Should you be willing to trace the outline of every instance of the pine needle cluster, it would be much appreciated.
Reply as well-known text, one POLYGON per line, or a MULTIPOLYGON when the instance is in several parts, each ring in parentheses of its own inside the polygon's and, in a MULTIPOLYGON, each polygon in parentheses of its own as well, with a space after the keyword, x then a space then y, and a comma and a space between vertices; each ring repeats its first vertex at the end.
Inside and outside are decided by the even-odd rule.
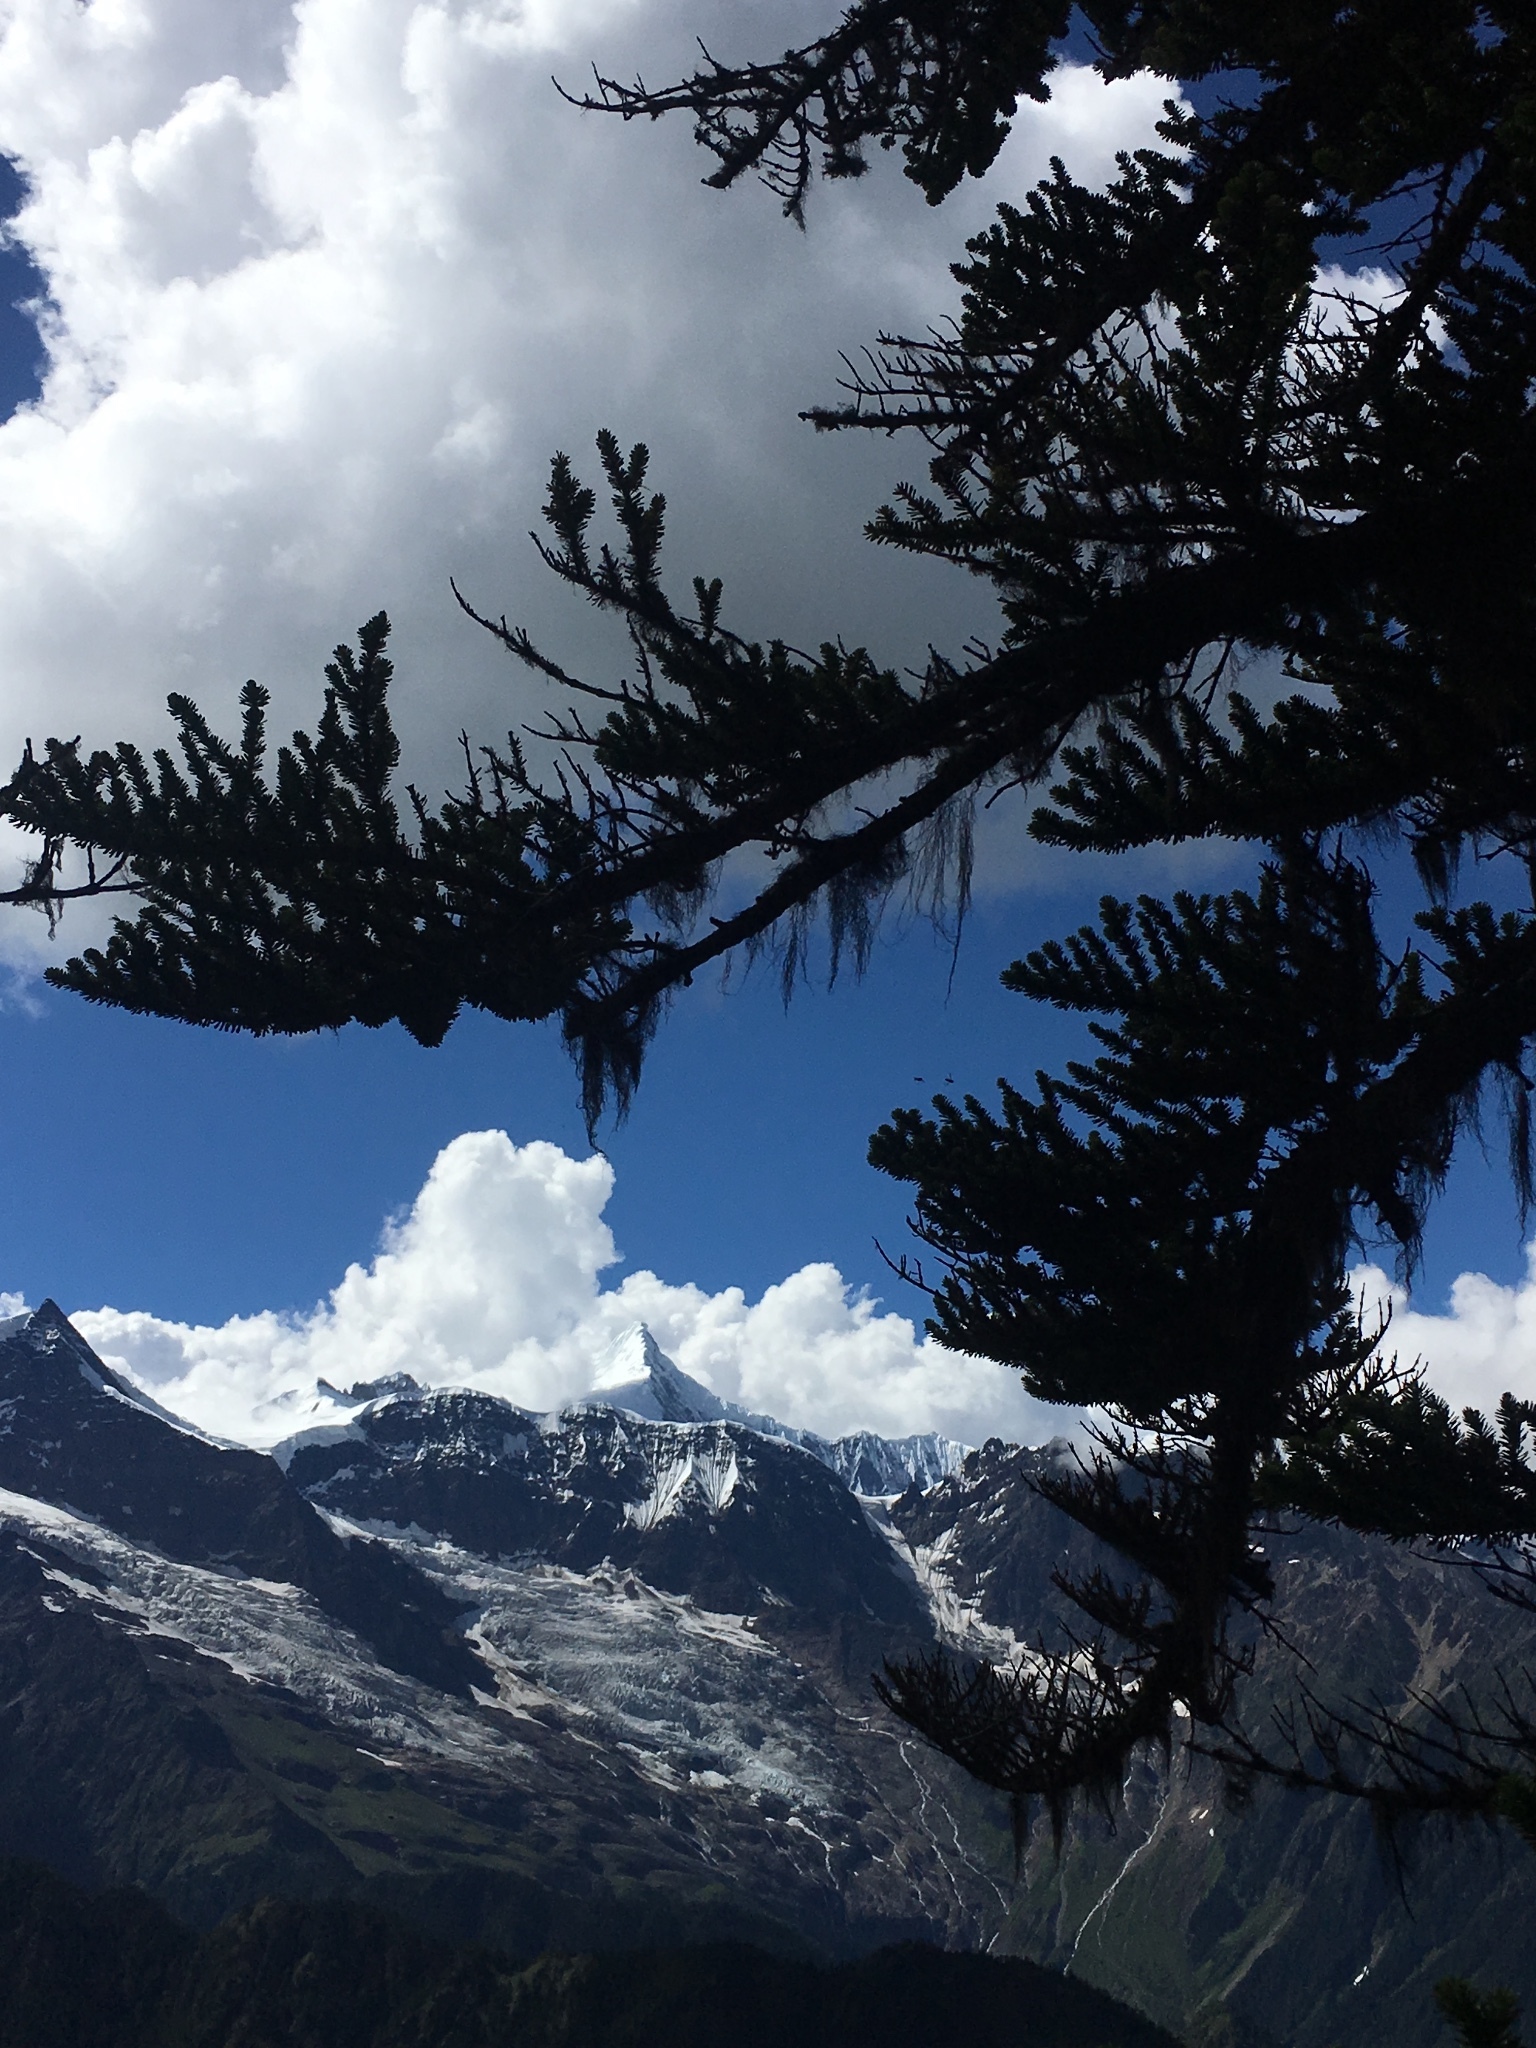
MULTIPOLYGON (((1532 1598, 1536 1411, 1455 1416, 1349 1300, 1344 1276, 1362 1242, 1413 1256, 1457 1144, 1501 1106, 1519 1195, 1533 1194, 1530 1051, 1536 1040, 1536 43, 1528 8, 1449 0, 1086 0, 1076 12, 1107 78, 1150 67, 1170 82, 1158 146, 1127 155, 1102 190, 1053 171, 968 245, 953 328, 878 341, 815 426, 915 438, 927 469, 870 523, 877 544, 963 568, 1000 610, 1000 632, 908 675, 834 639, 812 652, 734 633, 717 579, 676 601, 661 575, 666 513, 643 450, 598 439, 609 512, 564 456, 554 459, 540 551, 549 571, 627 628, 632 666, 622 680, 577 677, 507 620, 465 608, 554 693, 539 774, 522 735, 466 752, 465 790, 435 809, 397 778, 383 614, 333 660, 318 728, 269 753, 263 691, 248 685, 238 742, 175 697, 176 743, 152 756, 50 740, 0 796, 39 851, 16 899, 56 911, 72 893, 127 893, 133 914, 51 978, 95 1001, 259 1032, 395 1020, 435 1044, 463 1006, 564 1021, 592 1119, 627 1100, 670 994, 711 963, 776 945, 788 987, 823 917, 833 959, 858 963, 894 890, 965 908, 974 807, 1011 792, 1041 843, 1108 853, 1214 837, 1253 850, 1250 888, 1103 904, 1097 923, 1013 966, 1012 989, 1088 1019, 1098 1053, 1023 1087, 897 1112, 872 1141, 875 1164, 911 1184, 938 1339, 1015 1367, 1035 1394, 1099 1414, 1098 1446, 1048 1491, 1124 1565, 1070 1584, 1082 1631, 1009 1669, 920 1659, 884 1679, 894 1709, 1024 1809, 1112 1786, 1132 1749, 1192 1737, 1231 1768, 1356 1794, 1390 1815, 1437 1809, 1530 1824, 1536 1709, 1514 1695, 1469 1720, 1432 1701, 1343 1719, 1310 1705, 1271 1742, 1242 1728, 1241 1678, 1274 1593, 1255 1533, 1285 1511, 1460 1550, 1513 1599, 1532 1598), (1376 882, 1394 847, 1406 850, 1424 892, 1416 923, 1387 937, 1376 882), (754 895, 713 915, 723 862, 747 849, 767 864, 754 895)), ((827 35, 766 64, 717 61, 660 91, 599 77, 583 104, 631 119, 687 112, 723 186, 760 175, 801 223, 817 176, 856 177, 886 148, 932 204, 986 168, 1059 62, 1070 10, 1043 0, 855 0, 827 35)), ((1507 2006, 1452 1986, 1441 2002, 1468 2042, 1510 2039, 1507 2006)))

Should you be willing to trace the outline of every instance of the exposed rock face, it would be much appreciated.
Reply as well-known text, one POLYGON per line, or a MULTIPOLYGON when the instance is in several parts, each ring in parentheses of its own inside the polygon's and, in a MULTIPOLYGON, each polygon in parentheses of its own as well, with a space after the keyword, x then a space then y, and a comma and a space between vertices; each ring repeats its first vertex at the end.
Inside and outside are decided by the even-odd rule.
MULTIPOLYGON (((850 1954, 896 1937, 1019 1952, 1097 1983, 1191 2037, 1290 2048, 1432 2048, 1441 2033, 1427 1990, 1445 1972, 1496 1973, 1536 2001, 1530 1859, 1476 1837, 1433 1846, 1398 1882, 1358 1812, 1263 1790, 1244 1815, 1230 1814, 1208 1765, 1133 1768, 1115 1832, 1090 1815, 1071 1824, 1060 1860, 1034 1839, 1016 1883, 1005 1811, 883 1715, 868 1687, 879 1661, 943 1640, 965 1653, 1010 1660, 1063 1616, 1053 1573, 1093 1562, 1091 1545, 1033 1490, 1037 1474, 1069 1451, 856 1436, 832 1444, 728 1408, 633 1332, 583 1404, 542 1418, 476 1392, 422 1389, 406 1375, 320 1394, 328 1419, 270 1457, 209 1442, 108 1371, 52 1305, 0 1329, 0 1852, 40 1856, 80 1882, 134 1881, 202 1923, 269 1892, 373 1897, 427 1926, 514 1949, 738 1936, 850 1954)), ((1536 1633, 1457 1566, 1315 1529, 1275 1541, 1284 1619, 1323 1693, 1400 1702, 1416 1686, 1488 1697, 1496 1673, 1536 1664, 1536 1633)), ((1254 1726, 1295 1692, 1295 1661, 1263 1643, 1249 1697, 1254 1726)))
MULTIPOLYGON (((1367 1813, 1346 1803, 1261 1784, 1242 1811, 1232 1809, 1216 1768, 1198 1758, 1149 1758, 1131 1768, 1114 1822, 1081 1811, 1070 1823, 1060 1857, 1043 1825, 1030 1841, 1004 1942, 1117 1993, 1191 2037, 1249 2048, 1328 2048, 1334 2041, 1440 2045, 1445 2031, 1430 1995, 1439 1976, 1462 1973, 1515 1985, 1529 2010, 1536 1999, 1536 1952, 1527 1936, 1536 1893, 1536 1860, 1517 1843, 1474 1830, 1406 1829, 1393 1849, 1376 1839, 1367 1813)), ((1275 1715, 1294 1707, 1303 1682, 1322 1702, 1406 1707, 1416 1693, 1493 1702, 1502 1678, 1536 1670, 1536 1620, 1495 1600, 1461 1559, 1432 1559, 1333 1529, 1291 1526, 1268 1541, 1280 1592, 1276 1604, 1290 1648, 1261 1639, 1243 1703, 1248 1727, 1273 1738, 1275 1715)), ((949 1597, 946 1633, 994 1656, 1000 1638, 1049 1630, 1068 1613, 1050 1574, 1099 1564, 1125 1572, 1031 1490, 1031 1476, 1066 1447, 1031 1451, 990 1443, 934 1489, 907 1494, 889 1510, 936 1602, 949 1597)))
POLYGON ((583 1573, 605 1563, 720 1613, 753 1614, 777 1605, 825 1615, 848 1612, 916 1630, 927 1624, 919 1590, 844 1482, 801 1448, 730 1422, 653 1422, 595 1406, 544 1422, 489 1396, 460 1390, 396 1397, 364 1410, 341 1440, 298 1446, 288 1461, 288 1478, 311 1502, 360 1523, 402 1524, 448 1537, 463 1548, 499 1558, 533 1557, 583 1573))
POLYGON ((387 1665, 462 1696, 485 1674, 454 1627, 458 1610, 401 1555, 381 1544, 343 1541, 263 1454, 218 1444, 169 1417, 102 1363, 52 1302, 0 1337, 0 1486, 77 1510, 133 1541, 151 1544, 166 1557, 290 1584, 307 1591, 332 1618, 356 1631, 387 1665))
POLYGON ((651 1332, 641 1323, 623 1334, 595 1377, 585 1405, 612 1408, 644 1420, 680 1423, 731 1422, 805 1448, 856 1493, 873 1497, 900 1494, 912 1483, 926 1488, 959 1468, 970 1447, 933 1431, 892 1439, 865 1430, 832 1440, 722 1400, 684 1372, 662 1352, 651 1332))
POLYGON ((582 1898, 601 1938, 800 1933, 837 1952, 909 1935, 967 1944, 1001 1926, 1006 1847, 991 1801, 872 1717, 866 1674, 878 1660, 931 1639, 927 1605, 913 1572, 835 1473, 801 1447, 730 1422, 652 1423, 597 1405, 542 1420, 476 1393, 377 1390, 278 1460, 218 1445, 166 1418, 107 1370, 51 1305, 0 1338, 0 1784, 15 1794, 0 1818, 0 1851, 46 1856, 73 1877, 146 1883, 180 1911, 206 1915, 275 1889, 390 1887, 397 1909, 423 1912, 449 1888, 470 1917, 529 1911, 528 1890, 562 1900, 549 1924, 567 1928, 582 1898))

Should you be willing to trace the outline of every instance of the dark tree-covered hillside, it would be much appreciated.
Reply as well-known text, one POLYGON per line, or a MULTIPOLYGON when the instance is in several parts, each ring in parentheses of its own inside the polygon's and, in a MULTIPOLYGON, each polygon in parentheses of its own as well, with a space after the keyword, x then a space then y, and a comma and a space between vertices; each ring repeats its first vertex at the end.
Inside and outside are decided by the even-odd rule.
POLYGON ((635 2048, 663 2036, 680 2048, 713 2048, 725 2013, 741 2048, 773 2048, 791 2037, 809 2048, 850 2048, 931 2037, 956 2027, 983 2048, 1174 2048, 1173 2037, 1105 1994, 1019 1959, 949 1954, 914 1943, 834 1966, 725 1943, 590 1955, 550 1954, 527 1966, 482 1948, 433 1940, 378 1911, 350 1902, 262 1901, 197 1934, 138 1891, 87 1894, 35 1865, 0 1861, 0 2029, 9 2048, 342 2048, 635 2048))

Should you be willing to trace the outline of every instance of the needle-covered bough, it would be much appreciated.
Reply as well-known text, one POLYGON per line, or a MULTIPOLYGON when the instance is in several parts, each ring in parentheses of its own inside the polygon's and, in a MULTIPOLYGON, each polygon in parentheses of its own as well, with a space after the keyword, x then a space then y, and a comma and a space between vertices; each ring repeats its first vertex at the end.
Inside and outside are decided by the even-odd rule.
MULTIPOLYGON (((1036 841, 1108 852, 1214 835, 1254 850, 1248 890, 1104 906, 1099 924, 1014 966, 1011 986, 1094 1019, 1099 1055, 1027 1090, 901 1113, 873 1140, 876 1163, 914 1185, 917 1233, 939 1258, 933 1324, 941 1339, 1016 1366, 1036 1394, 1107 1414, 1103 1448, 1053 1495, 1124 1562, 1074 1586, 1081 1635, 1017 1673, 930 1660, 887 1675, 895 1709, 1020 1802, 1111 1782, 1131 1748, 1187 1726, 1238 1765, 1331 1782, 1379 1801, 1531 1817, 1532 1726, 1515 1706, 1494 1724, 1307 1725, 1277 1754, 1239 1724, 1239 1678, 1272 1589, 1252 1534, 1265 1512, 1291 1507, 1404 1539, 1497 1545, 1510 1566, 1536 1523, 1529 1406, 1460 1420, 1382 1354, 1343 1288, 1353 1246, 1386 1237, 1410 1259, 1459 1135, 1502 1095, 1520 1192, 1530 1190, 1529 1049, 1536 1031, 1536 700, 1532 660, 1536 562, 1536 51, 1528 8, 1444 0, 1089 0, 1075 14, 1107 78, 1150 67, 1170 81, 1159 145, 1124 157, 1105 188, 1082 186, 1062 166, 967 245, 953 328, 881 339, 815 425, 920 437, 928 474, 874 516, 873 540, 979 578, 978 637, 910 675, 832 637, 814 653, 733 633, 717 581, 675 598, 661 576, 664 513, 640 450, 598 440, 612 522, 566 458, 555 458, 540 549, 549 570, 628 627, 633 657, 623 679, 579 677, 503 619, 473 613, 551 692, 540 740, 466 749, 466 786, 437 807, 398 781, 382 614, 333 663, 318 726, 272 754, 253 683, 235 741, 175 697, 176 743, 153 756, 52 741, 21 764, 2 802, 40 851, 12 898, 56 910, 71 890, 132 896, 110 939, 50 975, 93 1001, 260 1032, 395 1020, 435 1044, 463 1006, 564 1022, 592 1118, 627 1100, 669 995, 716 960, 775 946, 790 981, 822 924, 833 964, 861 952, 893 891, 964 909, 977 804, 1028 804, 1036 841), (1426 905, 1415 927, 1383 935, 1369 868, 1397 847, 1412 857, 1426 905)), ((802 221, 816 176, 857 177, 873 148, 894 149, 930 203, 987 169, 1011 126, 1049 94, 1070 10, 1016 0, 858 0, 821 39, 763 64, 717 60, 661 91, 599 78, 582 103, 629 119, 689 112, 721 187, 758 174, 802 221)))

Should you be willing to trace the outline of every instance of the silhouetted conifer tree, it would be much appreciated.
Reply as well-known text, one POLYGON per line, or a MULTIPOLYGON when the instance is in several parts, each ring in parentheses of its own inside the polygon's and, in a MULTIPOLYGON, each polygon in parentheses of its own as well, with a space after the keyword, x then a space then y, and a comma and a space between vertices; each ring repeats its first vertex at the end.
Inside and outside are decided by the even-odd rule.
MULTIPOLYGON (((575 676, 506 621, 471 614, 557 691, 554 770, 536 775, 520 742, 470 751, 464 794, 436 809, 395 786, 383 615, 333 662, 320 725, 268 758, 263 692, 250 684, 237 744, 176 697, 179 753, 30 751, 2 801, 42 848, 18 899, 57 907, 67 848, 96 864, 71 888, 134 894, 137 912, 51 978, 99 1002, 265 1032, 394 1019, 433 1044, 465 1003, 511 1018, 562 1016, 592 1117, 627 1098, 668 995, 714 959, 776 943, 788 985, 824 912, 835 972, 898 887, 965 906, 974 805, 1002 790, 1034 791, 1036 840, 1109 852, 1217 834, 1257 849, 1252 890, 1104 906, 1099 924, 1014 966, 1012 987, 1092 1019, 1100 1054, 1026 1090, 897 1114, 872 1142, 876 1163, 913 1184, 941 1339, 1016 1366, 1035 1393, 1106 1412, 1100 1454, 1047 1490, 1131 1568, 1074 1584, 1081 1638, 1014 1672, 931 1659, 886 1675, 895 1710, 1020 1805, 1110 1783, 1135 1745, 1168 1740, 1180 1711, 1229 1767, 1364 1796, 1388 1814, 1427 1808, 1505 1818, 1536 1840, 1536 1727, 1517 1700, 1470 1724, 1431 1700, 1415 1715, 1344 1720, 1308 1705, 1277 1754, 1248 1738, 1233 1710, 1245 1661, 1230 1625, 1270 1600, 1255 1522, 1284 1506, 1402 1539, 1478 1543, 1509 1597, 1536 1597, 1519 1545, 1536 1527, 1531 1406, 1456 1418, 1360 1324, 1344 1294, 1345 1263, 1364 1232, 1394 1240, 1409 1261, 1456 1142, 1491 1091, 1507 1102, 1515 1183, 1532 1191, 1529 1049, 1536 1034, 1536 914, 1457 898, 1464 856, 1536 879, 1536 694, 1530 686, 1536 529, 1536 56, 1529 9, 1456 0, 1089 0, 1079 9, 1107 77, 1150 66, 1193 92, 1100 191, 1053 173, 968 245, 954 332, 884 339, 817 426, 921 436, 929 474, 874 518, 877 542, 973 571, 1001 605, 1001 635, 908 677, 834 641, 812 654, 734 634, 716 581, 675 602, 660 578, 665 503, 648 488, 646 452, 598 441, 617 539, 597 537, 598 495, 556 458, 540 551, 552 572, 628 625, 635 665, 617 685, 575 676), (1415 940, 1392 948, 1377 931, 1369 862, 1389 842, 1409 848, 1427 893, 1415 940), (772 876, 746 906, 709 917, 720 862, 745 846, 767 853, 772 876), (1291 689, 1269 709, 1238 687, 1257 662, 1291 689), (1390 289, 1344 276, 1366 261, 1393 273, 1390 289)), ((828 35, 767 64, 717 62, 659 92, 600 78, 584 103, 632 118, 689 112, 722 186, 760 174, 800 221, 815 178, 861 175, 870 148, 896 149, 930 203, 991 164, 1022 102, 1045 97, 1069 8, 1024 0, 856 0, 828 35)), ((1452 1986, 1441 2003, 1468 2043, 1506 2043, 1513 2011, 1452 1986)))

